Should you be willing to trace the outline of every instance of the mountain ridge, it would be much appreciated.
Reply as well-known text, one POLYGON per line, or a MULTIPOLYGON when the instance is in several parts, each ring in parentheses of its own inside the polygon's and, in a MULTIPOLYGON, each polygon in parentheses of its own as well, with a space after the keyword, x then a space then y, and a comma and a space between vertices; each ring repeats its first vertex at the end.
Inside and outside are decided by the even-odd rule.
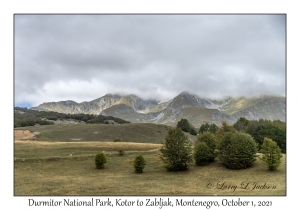
POLYGON ((42 111, 54 111, 64 113, 76 114, 80 113, 100 115, 109 115, 133 122, 157 123, 161 124, 174 125, 182 118, 187 118, 193 125, 197 127, 206 122, 211 123, 220 124, 223 120, 231 124, 241 117, 256 120, 260 119, 277 120, 285 121, 286 113, 286 98, 282 96, 270 95, 263 94, 256 97, 227 97, 223 99, 211 99, 205 98, 183 91, 171 100, 162 102, 156 99, 143 99, 136 95, 132 94, 123 96, 116 94, 107 94, 101 97, 88 102, 84 102, 78 103, 71 100, 55 102, 47 102, 31 109, 42 111))

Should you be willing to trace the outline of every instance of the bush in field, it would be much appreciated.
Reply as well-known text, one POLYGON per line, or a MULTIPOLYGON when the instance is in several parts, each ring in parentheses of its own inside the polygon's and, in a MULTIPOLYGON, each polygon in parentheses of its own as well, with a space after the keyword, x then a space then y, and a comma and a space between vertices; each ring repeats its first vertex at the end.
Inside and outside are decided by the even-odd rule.
POLYGON ((97 169, 101 169, 104 168, 104 164, 107 162, 106 157, 104 153, 100 153, 96 155, 95 160, 95 164, 97 169))
POLYGON ((117 138, 118 139, 114 139, 114 142, 122 142, 121 139, 117 138))
POLYGON ((145 168, 146 163, 144 157, 141 155, 138 156, 137 155, 134 161, 134 165, 133 163, 135 169, 135 173, 143 173, 143 169, 145 168))
POLYGON ((165 139, 165 142, 163 146, 160 150, 160 157, 163 161, 164 163, 164 167, 169 171, 182 171, 187 170, 189 166, 192 161, 192 149, 191 144, 188 139, 187 137, 180 128, 176 128, 174 129, 169 129, 168 134, 165 139))
POLYGON ((201 166, 208 165, 211 161, 212 158, 213 160, 213 155, 209 146, 204 142, 200 142, 196 144, 194 148, 194 158, 197 166, 201 166))
POLYGON ((252 164, 256 159, 257 146, 255 142, 252 137, 248 134, 235 132, 228 132, 226 133, 225 133, 220 143, 219 148, 219 158, 224 165, 228 168, 231 169, 244 169, 252 165, 252 164))
POLYGON ((263 161, 264 161, 267 166, 268 166, 269 170, 275 170, 281 163, 281 158, 282 156, 280 147, 278 146, 276 142, 271 139, 267 138, 264 138, 264 142, 263 143, 260 151, 263 155, 261 159, 263 161))
POLYGON ((119 150, 119 156, 123 156, 125 152, 124 150, 119 150))
POLYGON ((202 142, 206 143, 207 147, 208 146, 210 154, 209 153, 210 160, 209 158, 209 162, 215 161, 214 160, 216 156, 216 152, 215 152, 217 144, 216 146, 216 144, 215 135, 212 133, 208 132, 204 132, 204 133, 199 136, 198 136, 197 140, 195 144, 195 148, 197 144, 202 142))

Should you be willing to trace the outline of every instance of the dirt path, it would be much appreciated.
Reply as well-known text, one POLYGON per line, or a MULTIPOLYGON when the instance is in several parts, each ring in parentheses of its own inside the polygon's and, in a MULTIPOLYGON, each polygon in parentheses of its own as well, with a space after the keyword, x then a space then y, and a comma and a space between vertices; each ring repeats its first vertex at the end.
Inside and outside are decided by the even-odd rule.
POLYGON ((14 140, 29 140, 35 137, 36 137, 34 133, 33 133, 28 130, 14 130, 14 140))

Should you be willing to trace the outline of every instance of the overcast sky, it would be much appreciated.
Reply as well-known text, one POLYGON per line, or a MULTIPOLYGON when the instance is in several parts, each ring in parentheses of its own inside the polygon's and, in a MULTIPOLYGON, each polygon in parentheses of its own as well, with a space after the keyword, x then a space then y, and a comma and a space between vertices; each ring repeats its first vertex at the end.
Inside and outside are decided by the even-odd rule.
POLYGON ((266 93, 285 96, 286 78, 285 79, 286 22, 285 15, 15 15, 15 105, 31 107, 46 102, 66 100, 73 100, 77 102, 90 101, 108 93, 129 94, 135 94, 143 98, 171 99, 184 90, 205 98, 218 98, 228 96, 252 96, 266 93))

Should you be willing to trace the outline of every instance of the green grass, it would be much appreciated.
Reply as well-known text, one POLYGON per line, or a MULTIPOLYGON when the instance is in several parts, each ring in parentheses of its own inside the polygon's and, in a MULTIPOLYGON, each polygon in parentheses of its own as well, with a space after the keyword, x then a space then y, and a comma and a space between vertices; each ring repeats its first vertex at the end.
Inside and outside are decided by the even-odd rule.
POLYGON ((124 150, 125 152, 129 152, 133 153, 138 152, 146 152, 154 150, 158 150, 161 146, 161 144, 153 144, 137 143, 115 142, 49 142, 27 141, 19 141, 15 143, 15 150, 14 155, 15 159, 48 159, 54 157, 61 158, 74 157, 93 156, 97 153, 104 151, 108 154, 117 154, 119 150, 124 150))
POLYGON ((268 171, 266 166, 258 159, 251 168, 241 170, 230 170, 225 168, 218 160, 207 166, 199 167, 192 165, 188 171, 182 172, 167 172, 163 167, 162 162, 159 158, 159 152, 160 144, 147 144, 116 142, 52 142, 28 141, 20 142, 15 142, 14 183, 14 195, 45 195, 43 196, 54 195, 91 195, 95 196, 108 195, 170 195, 224 195, 286 195, 286 172, 285 157, 284 155, 283 163, 276 171, 272 172, 268 171), (134 173, 133 161, 135 157, 140 154, 144 155, 146 162, 146 166, 143 174, 138 174, 134 173), (276 186, 276 190, 264 189, 247 190, 239 188, 242 182, 249 182, 252 188, 254 182, 276 186), (106 154, 107 162, 104 169, 98 170, 95 168, 94 158, 97 153, 102 151, 106 154), (234 192, 232 189, 218 189, 217 182, 238 187, 234 192), (125 156, 119 156, 117 151, 121 148, 125 150, 125 156), (207 187, 208 183, 212 183, 212 187, 207 187))
MULTIPOLYGON (((82 124, 60 125, 28 126, 30 127, 15 128, 21 130, 29 130, 32 132, 40 132, 40 133, 35 140, 38 141, 49 141, 53 142, 57 141, 62 142, 95 142, 99 141, 104 142, 113 142, 117 137, 123 142, 153 143, 159 144, 164 141, 164 139, 168 132, 169 127, 165 125, 154 124, 146 123, 134 124, 111 125, 105 124, 82 124)), ((196 137, 186 133, 186 134, 192 141, 196 141, 196 137)))
MULTIPOLYGON (((165 141, 164 139, 168 132, 169 127, 165 125, 154 124, 146 123, 137 123, 133 124, 112 125, 100 124, 82 124, 60 125, 56 125, 34 126, 18 128, 17 129, 25 130, 29 130, 32 132, 41 132, 35 140, 38 141, 49 141, 72 142, 78 141, 83 142, 93 142, 97 141, 106 142, 113 142, 117 138, 121 139, 123 143, 124 142, 154 143, 158 144, 165 141)), ((189 138, 195 141, 197 137, 187 134, 189 138)))

